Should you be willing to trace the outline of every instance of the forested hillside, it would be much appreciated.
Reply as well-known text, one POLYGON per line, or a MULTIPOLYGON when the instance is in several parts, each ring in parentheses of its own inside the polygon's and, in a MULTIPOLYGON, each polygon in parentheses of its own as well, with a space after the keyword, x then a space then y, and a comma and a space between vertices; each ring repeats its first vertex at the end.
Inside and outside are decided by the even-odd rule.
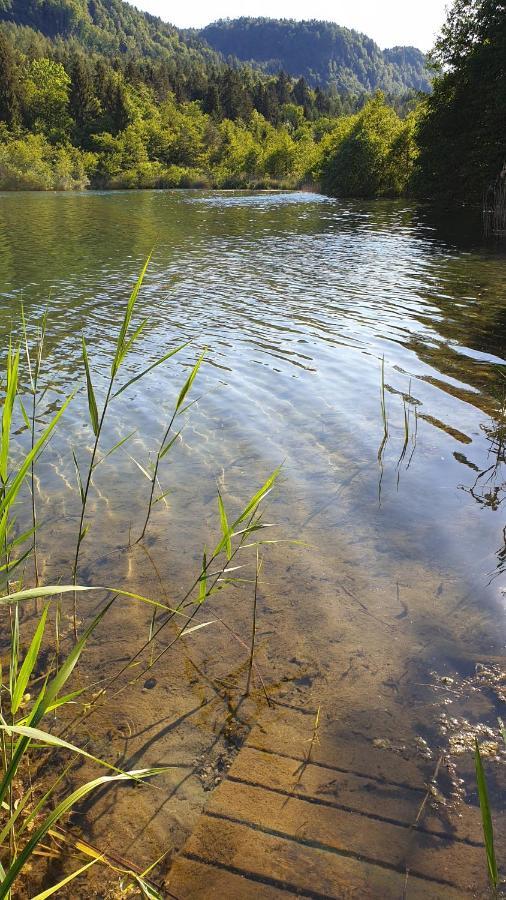
MULTIPOLYGON (((497 0, 455 0, 433 58, 439 69, 432 94, 400 94, 394 65, 417 65, 418 53, 402 47, 382 52, 369 40, 332 25, 321 35, 342 36, 348 53, 349 71, 357 64, 355 37, 362 44, 361 83, 371 85, 366 93, 351 74, 347 89, 325 88, 301 76, 293 77, 271 60, 274 72, 236 62, 243 45, 237 42, 235 59, 226 59, 195 35, 183 34, 119 0, 0 0, 0 189, 40 189, 168 187, 289 187, 314 184, 337 196, 396 196, 412 192, 418 196, 476 201, 498 179, 506 161, 506 16, 504 3, 497 0), (380 70, 391 74, 388 93, 378 92, 380 70)), ((300 29, 287 22, 277 24, 301 36, 312 35, 317 23, 301 23, 300 29)), ((268 57, 279 45, 265 41, 264 54, 268 57)), ((306 45, 306 62, 317 61, 306 45)))
POLYGON ((173 26, 120 0, 0 0, 0 20, 13 22, 17 25, 27 26, 50 38, 76 39, 83 47, 102 52, 141 55, 158 58, 167 52, 171 55, 177 53, 183 57, 190 58, 193 44, 194 56, 198 54, 209 61, 217 61, 216 54, 197 40, 182 39, 178 30, 173 26))
MULTIPOLYGON (((367 101, 364 93, 328 92, 279 71, 271 75, 249 66, 228 63, 194 35, 182 36, 174 29, 118 0, 0 0, 0 137, 0 189, 68 189, 92 186, 114 188, 196 186, 284 186, 320 181, 321 155, 341 116, 351 123, 367 101)), ((387 99, 403 116, 413 107, 415 99, 394 95, 387 99)), ((402 119, 392 110, 395 122, 403 129, 402 119)))
POLYGON ((424 55, 414 47, 399 47, 382 51, 374 41, 364 35, 331 22, 282 20, 262 18, 241 18, 234 20, 222 20, 209 25, 198 33, 211 47, 225 55, 260 65, 268 72, 276 72, 282 69, 293 76, 302 76, 313 86, 330 87, 342 92, 357 93, 363 91, 370 93, 380 89, 389 93, 400 93, 407 90, 426 91, 430 89, 430 79, 424 55))

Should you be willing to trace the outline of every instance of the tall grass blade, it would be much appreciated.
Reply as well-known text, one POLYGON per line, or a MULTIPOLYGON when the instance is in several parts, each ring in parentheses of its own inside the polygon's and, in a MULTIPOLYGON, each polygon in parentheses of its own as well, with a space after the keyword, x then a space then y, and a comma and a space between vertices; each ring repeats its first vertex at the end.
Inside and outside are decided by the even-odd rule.
POLYGON ((154 362, 140 373, 131 378, 114 393, 112 399, 116 398, 126 390, 133 384, 142 378, 154 369, 189 345, 190 342, 186 342, 165 354, 154 362))
POLYGON ((15 880, 23 868, 30 859, 36 847, 56 822, 63 816, 77 803, 97 788, 105 784, 148 778, 167 770, 164 768, 133 770, 129 772, 113 776, 102 776, 82 785, 61 801, 49 814, 42 823, 34 832, 26 844, 19 853, 17 857, 8 869, 0 886, 0 900, 7 896, 15 880))
POLYGON ((195 364, 189 376, 181 389, 176 405, 176 413, 180 410, 185 398, 191 387, 194 381, 205 355, 206 351, 205 349, 195 364))
POLYGON ((475 764, 476 776, 479 800, 482 818, 482 825, 486 852, 488 873, 490 882, 495 892, 499 882, 499 877, 495 853, 494 842, 494 834, 490 808, 487 784, 478 743, 475 739, 475 764))
POLYGON ((47 900, 47 898, 51 896, 82 874, 93 865, 100 861, 99 856, 86 863, 78 869, 54 885, 33 897, 32 900, 47 900))
POLYGON ((82 352, 86 375, 87 391, 89 413, 93 432, 95 436, 97 436, 99 427, 99 421, 97 405, 92 381, 86 344, 84 335, 82 335, 82 352))
POLYGON ((123 438, 122 438, 107 451, 103 454, 99 460, 95 462, 93 466, 94 471, 102 462, 113 454, 117 450, 132 438, 136 432, 136 428, 133 431, 123 438))
POLYGON ((232 555, 231 533, 223 501, 220 493, 218 490, 218 502, 220 518, 220 521, 224 543, 228 559, 230 560, 232 555))
POLYGON ((8 476, 8 464, 10 441, 10 436, 14 404, 17 392, 18 380, 19 359, 20 353, 18 348, 14 353, 9 345, 7 356, 6 367, 6 381, 5 394, 2 413, 0 451, 0 479, 3 485, 6 484, 8 476))
POLYGON ((31 423, 28 414, 24 405, 20 397, 19 398, 19 404, 24 422, 27 428, 27 429, 31 429, 31 423))
POLYGON ((198 602, 202 604, 205 600, 207 595, 207 562, 206 551, 204 548, 202 566, 202 571, 201 576, 199 580, 199 595, 198 602))
POLYGON ((14 477, 8 484, 0 501, 0 543, 3 544, 7 526, 7 515, 12 505, 15 500, 32 462, 37 456, 51 435, 60 419, 74 396, 74 391, 64 402, 42 434, 28 453, 19 467, 14 477))
MULTIPOLYGON (((39 723, 50 706, 57 698, 59 693, 72 673, 77 663, 87 641, 92 632, 106 613, 116 598, 114 596, 94 619, 74 646, 54 677, 45 684, 34 706, 28 719, 28 725, 33 728, 39 723)), ((31 739, 23 735, 18 739, 11 758, 0 785, 0 803, 4 798, 12 783, 22 757, 31 739)))
POLYGON ((12 604, 16 604, 27 600, 55 595, 63 594, 69 592, 77 591, 81 592, 86 591, 91 591, 104 590, 104 588, 91 586, 69 585, 53 585, 51 586, 41 586, 15 592, 0 598, 0 605, 12 604))
POLYGON ((159 460, 162 460, 165 456, 170 450, 173 445, 179 437, 181 433, 180 430, 159 452, 159 460))
POLYGON ((146 260, 132 292, 131 293, 126 308, 122 325, 118 337, 116 349, 111 368, 111 376, 114 378, 126 354, 126 338, 134 307, 136 301, 146 273, 152 255, 152 251, 146 260))
POLYGON ((14 716, 18 710, 24 695, 37 660, 40 647, 45 628, 47 613, 49 607, 47 603, 44 608, 30 645, 18 675, 11 699, 11 711, 14 716))
POLYGON ((74 753, 90 760, 98 765, 102 766, 121 774, 126 774, 123 770, 97 757, 83 749, 52 734, 43 730, 24 725, 14 725, 0 724, 0 730, 11 736, 19 736, 28 738, 31 741, 35 741, 45 746, 54 747, 74 753))

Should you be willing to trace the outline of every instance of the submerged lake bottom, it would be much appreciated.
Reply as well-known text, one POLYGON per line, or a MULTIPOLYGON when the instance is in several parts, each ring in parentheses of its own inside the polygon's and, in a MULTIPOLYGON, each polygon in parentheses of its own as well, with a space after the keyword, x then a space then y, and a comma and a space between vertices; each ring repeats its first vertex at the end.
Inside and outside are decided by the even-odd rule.
MULTIPOLYGON (((350 773, 366 773, 370 752, 384 758, 387 771, 421 771, 429 788, 419 799, 441 825, 478 811, 473 755, 476 737, 482 746, 500 852, 506 791, 505 750, 498 723, 506 700, 505 623, 506 254, 504 246, 481 242, 479 224, 463 213, 442 212, 402 201, 344 202, 309 193, 260 192, 146 191, 74 194, 0 194, 0 323, 4 348, 23 307, 30 331, 48 308, 41 423, 70 390, 77 389, 64 422, 36 467, 42 581, 69 580, 79 520, 79 494, 72 452, 83 467, 93 445, 81 355, 81 333, 85 333, 97 398, 102 399, 126 300, 149 252, 154 251, 135 309, 136 324, 147 321, 125 364, 125 380, 133 379, 159 356, 182 344, 180 353, 135 382, 111 403, 103 438, 104 451, 131 436, 94 474, 78 574, 80 584, 117 586, 175 608, 201 571, 203 555, 220 541, 219 492, 231 522, 278 465, 281 471, 263 505, 264 529, 238 554, 192 623, 204 626, 169 646, 179 633, 177 617, 167 622, 145 657, 149 669, 128 667, 75 739, 121 768, 170 767, 151 788, 105 791, 80 804, 71 821, 93 843, 131 861, 142 871, 163 853, 163 878, 258 722, 269 721, 289 746, 299 739, 286 715, 307 716, 296 759, 321 740, 336 769, 341 747, 350 773), (179 436, 160 464, 156 503, 144 540, 136 543, 146 514, 150 468, 184 381, 201 352, 206 352, 177 429, 179 436), (245 696, 254 613, 255 649, 250 692, 245 696)), ((79 676, 92 694, 135 653, 166 615, 122 598, 114 604, 90 642, 79 676)), ((100 608, 98 599, 79 598, 80 628, 100 608)), ((462 895, 487 896, 485 856, 482 874, 462 895)), ((399 804, 409 797, 409 777, 400 775, 395 787, 399 804)), ((72 610, 63 603, 64 640, 72 640, 72 610)), ((100 874, 81 895, 100 896, 100 874)), ((348 804, 330 791, 323 801, 348 804)))

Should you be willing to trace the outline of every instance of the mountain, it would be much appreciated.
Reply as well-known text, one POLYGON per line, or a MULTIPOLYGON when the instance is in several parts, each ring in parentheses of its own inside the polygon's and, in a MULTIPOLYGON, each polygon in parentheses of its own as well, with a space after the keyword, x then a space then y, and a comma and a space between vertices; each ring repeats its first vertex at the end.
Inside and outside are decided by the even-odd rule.
POLYGON ((234 20, 226 19, 213 23, 196 33, 212 48, 227 57, 234 57, 241 61, 250 63, 272 73, 282 70, 295 77, 303 76, 310 85, 335 88, 341 93, 371 92, 380 89, 389 93, 401 93, 409 90, 430 91, 430 78, 424 54, 414 47, 397 47, 382 51, 373 40, 364 35, 331 22, 283 20, 244 17, 234 20))
POLYGON ((225 58, 238 64, 248 63, 259 72, 275 74, 282 70, 295 78, 303 76, 312 87, 336 89, 339 94, 359 95, 380 89, 391 95, 402 95, 409 91, 430 91, 430 82, 423 54, 414 47, 398 47, 383 51, 368 37, 330 22, 244 18, 218 21, 201 30, 181 30, 121 0, 0 0, 0 19, 11 31, 11 37, 20 49, 33 51, 34 42, 50 41, 53 47, 64 42, 69 45, 107 56, 133 60, 148 59, 162 61, 179 74, 172 80, 195 87, 208 80, 209 73, 223 70, 225 58))
POLYGON ((220 64, 220 56, 196 36, 187 34, 183 36, 178 29, 156 17, 141 11, 123 0, 0 0, 0 21, 37 32, 49 39, 71 41, 89 50, 104 54, 137 57, 146 57, 154 59, 180 57, 215 64, 220 64))

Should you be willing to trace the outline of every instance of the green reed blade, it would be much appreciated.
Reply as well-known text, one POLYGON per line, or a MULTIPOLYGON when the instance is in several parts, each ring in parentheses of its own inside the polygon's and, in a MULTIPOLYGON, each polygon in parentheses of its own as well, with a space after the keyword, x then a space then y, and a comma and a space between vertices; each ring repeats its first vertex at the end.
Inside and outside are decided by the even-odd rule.
POLYGON ((253 496, 240 515, 235 521, 232 527, 235 529, 235 527, 246 519, 266 496, 271 490, 281 471, 281 466, 278 466, 269 477, 261 488, 253 496))
POLYGON ((40 647, 44 632, 49 605, 50 604, 46 604, 43 610, 38 624, 18 675, 12 695, 11 702, 11 711, 13 715, 17 712, 25 692, 37 660, 40 647))
POLYGON ((31 423, 28 414, 24 405, 20 397, 19 398, 19 403, 23 418, 24 422, 26 426, 29 431, 31 428, 31 423))
POLYGON ((130 379, 114 393, 112 399, 116 398, 134 383, 142 378, 154 369, 189 345, 190 341, 185 343, 170 351, 158 359, 140 373, 130 379))
POLYGON ((205 600, 207 595, 207 563, 206 550, 204 547, 202 567, 202 572, 199 581, 199 595, 198 602, 202 604, 205 600))
POLYGON ((141 334, 144 330, 148 322, 148 318, 144 319, 126 342, 124 348, 123 356, 126 357, 137 339, 141 334))
POLYGON ((478 743, 475 739, 475 764, 476 776, 479 800, 482 818, 482 825, 485 844, 489 879, 494 890, 496 889, 499 882, 499 877, 495 853, 494 842, 494 834, 490 808, 487 784, 478 743))
POLYGON ((84 488, 83 484, 80 470, 77 458, 73 449, 72 454, 77 480, 80 497, 82 502, 84 502, 84 488))
POLYGON ((36 741, 40 744, 61 749, 66 750, 88 759, 97 764, 105 767, 120 774, 128 774, 123 770, 97 757, 83 749, 48 732, 30 726, 20 725, 11 726, 6 724, 0 724, 0 730, 11 736, 15 735, 28 738, 31 741, 36 741))
POLYGON ((55 700, 63 686, 69 678, 78 661, 80 656, 89 637, 106 614, 114 602, 116 598, 112 597, 100 612, 95 617, 82 636, 74 646, 54 677, 48 684, 41 704, 40 713, 36 719, 37 723, 41 719, 50 703, 55 700))
POLYGON ((115 444, 107 451, 101 457, 98 461, 94 462, 92 467, 93 471, 106 459, 127 442, 133 437, 137 430, 135 428, 134 430, 115 444))
POLYGON ((103 859, 102 857, 96 857, 82 866, 80 868, 64 878, 54 885, 33 897, 32 900, 47 900, 47 898, 51 896, 82 874, 92 866, 103 859))
MULTIPOLYGON (((60 691, 72 673, 77 663, 87 641, 92 632, 104 616, 116 598, 114 596, 92 621, 82 636, 76 643, 54 677, 47 682, 33 708, 28 720, 31 727, 36 726, 41 720, 47 711, 48 707, 56 700, 60 691)), ((14 778, 22 757, 31 739, 22 735, 17 742, 9 764, 0 785, 0 803, 4 798, 6 793, 14 778)))
POLYGON ((7 515, 19 491, 32 462, 39 453, 49 438, 67 407, 75 395, 74 391, 64 402, 42 434, 25 457, 13 479, 7 485, 5 492, 0 501, 0 544, 3 544, 7 525, 7 515))
POLYGON ((98 434, 99 424, 98 410, 93 386, 92 382, 86 343, 84 335, 82 335, 82 353, 85 369, 87 388, 88 405, 92 429, 95 436, 98 434))
POLYGON ((73 585, 52 585, 50 586, 40 586, 35 588, 27 589, 15 592, 0 598, 0 605, 15 604, 28 600, 62 594, 75 591, 90 591, 105 590, 101 587, 73 585))
POLYGON ((132 876, 139 886, 146 900, 163 900, 163 895, 161 894, 151 885, 143 878, 135 873, 132 873, 132 876))
POLYGON ((218 502, 220 518, 221 527, 227 555, 228 559, 230 560, 232 553, 231 532, 222 498, 220 493, 218 490, 218 502))
POLYGON ((112 776, 102 776, 82 785, 61 801, 34 832, 25 846, 20 851, 17 857, 8 869, 0 886, 0 900, 6 897, 13 883, 22 869, 31 857, 36 847, 53 825, 75 805, 95 789, 105 784, 142 778, 148 778, 166 771, 166 767, 160 768, 133 770, 124 774, 112 776))
POLYGON ((13 410, 18 386, 18 374, 20 353, 19 349, 13 353, 11 345, 8 349, 6 368, 6 382, 5 395, 3 404, 1 428, 0 455, 0 478, 3 484, 6 484, 8 476, 8 462, 13 410))
POLYGON ((205 349, 195 364, 188 378, 182 388, 178 397, 175 409, 176 413, 179 411, 185 398, 193 383, 206 353, 205 349))
POLYGON ((116 375, 118 370, 126 355, 126 338, 134 307, 136 301, 146 273, 152 255, 152 251, 146 260, 128 301, 125 311, 123 322, 118 337, 116 349, 111 368, 111 375, 113 379, 116 375))
POLYGON ((9 692, 11 697, 13 696, 18 673, 19 649, 19 614, 17 606, 14 610, 14 616, 11 622, 10 658, 9 675, 9 692))
POLYGON ((159 452, 159 460, 162 460, 169 451, 173 445, 179 437, 181 433, 181 429, 159 452))

